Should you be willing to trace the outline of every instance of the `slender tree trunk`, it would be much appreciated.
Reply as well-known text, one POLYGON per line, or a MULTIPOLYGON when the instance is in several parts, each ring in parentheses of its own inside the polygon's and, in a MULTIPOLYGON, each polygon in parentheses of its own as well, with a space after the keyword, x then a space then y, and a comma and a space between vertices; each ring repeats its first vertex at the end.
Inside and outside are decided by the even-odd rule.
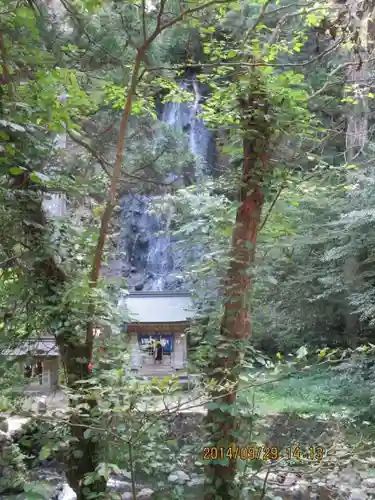
MULTIPOLYGON (((349 96, 353 98, 354 93, 354 103, 350 105, 348 112, 346 136, 346 163, 360 165, 360 168, 354 171, 349 170, 347 175, 348 183, 354 186, 355 190, 347 193, 349 198, 358 197, 363 187, 364 179, 366 175, 366 168, 364 164, 368 139, 368 117, 369 113, 368 96, 370 76, 368 59, 369 55, 368 48, 368 30, 369 18, 375 5, 361 5, 357 2, 351 1, 346 3, 350 14, 350 26, 353 38, 357 40, 356 51, 351 51, 350 60, 354 63, 349 67, 346 84, 350 86, 349 96)), ((354 255, 345 261, 343 272, 348 294, 355 293, 360 285, 358 280, 359 266, 358 256, 354 255)), ((353 313, 351 304, 347 300, 345 319, 345 335, 352 348, 356 348, 358 343, 358 335, 360 326, 358 315, 353 313)), ((355 248, 355 242, 352 238, 352 247, 355 248)))
POLYGON ((236 451, 238 444, 238 420, 235 413, 235 406, 240 373, 245 344, 251 334, 250 305, 250 294, 252 286, 251 268, 255 258, 256 244, 264 198, 262 191, 262 182, 266 167, 265 153, 269 137, 269 128, 265 116, 266 99, 262 83, 259 78, 254 78, 253 87, 250 92, 250 97, 246 102, 242 102, 245 134, 243 141, 244 157, 240 192, 239 194, 240 202, 233 231, 229 266, 225 280, 224 313, 221 323, 220 336, 208 374, 217 381, 217 388, 213 393, 214 401, 207 413, 206 424, 211 446, 222 450, 225 456, 219 461, 210 463, 206 469, 208 482, 206 488, 205 500, 226 500, 239 498, 235 487, 236 464, 236 451))
POLYGON ((7 84, 8 92, 8 96, 9 100, 13 100, 13 90, 12 81, 9 70, 5 45, 3 33, 0 30, 0 49, 1 63, 2 71, 3 75, 2 76, 3 82, 0 83, 5 83, 7 84))
MULTIPOLYGON (((77 494, 77 500, 89 500, 93 493, 98 494, 104 492, 106 488, 106 482, 105 478, 99 478, 88 486, 84 486, 84 479, 87 474, 95 471, 100 462, 100 444, 97 436, 93 438, 89 435, 92 418, 98 408, 98 401, 89 392, 83 393, 81 387, 77 386, 77 381, 89 378, 90 374, 89 365, 93 351, 94 333, 95 323, 90 319, 86 326, 86 338, 84 342, 75 342, 69 334, 59 336, 59 348, 65 363, 68 379, 68 385, 81 393, 82 397, 78 402, 80 404, 85 403, 91 410, 75 413, 70 420, 72 433, 76 441, 76 452, 71 452, 67 476, 71 486, 77 494)), ((111 216, 116 202, 118 180, 121 173, 121 168, 124 151, 127 128, 132 107, 132 103, 137 83, 143 52, 138 49, 129 87, 127 93, 126 101, 120 126, 116 155, 108 198, 101 223, 98 242, 93 261, 90 284, 91 288, 96 288, 98 282, 103 253, 111 216)), ((92 304, 90 316, 94 316, 94 304, 92 304)))

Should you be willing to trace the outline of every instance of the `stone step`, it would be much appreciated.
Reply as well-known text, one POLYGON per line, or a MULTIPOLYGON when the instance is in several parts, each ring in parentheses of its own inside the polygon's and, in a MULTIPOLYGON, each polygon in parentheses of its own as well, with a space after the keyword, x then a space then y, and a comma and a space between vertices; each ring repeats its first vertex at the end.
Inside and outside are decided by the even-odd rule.
POLYGON ((182 377, 186 376, 186 373, 172 368, 167 368, 167 367, 155 369, 152 367, 143 367, 137 372, 139 376, 151 377, 155 377, 159 378, 169 376, 177 376, 182 377))
POLYGON ((145 369, 162 370, 168 370, 175 369, 170 365, 144 365, 139 369, 145 369))
POLYGON ((173 372, 174 368, 170 365, 145 365, 140 368, 140 369, 144 369, 158 371, 172 370, 173 372))
POLYGON ((173 370, 145 370, 143 369, 138 371, 139 375, 156 376, 163 376, 174 375, 176 372, 173 370))

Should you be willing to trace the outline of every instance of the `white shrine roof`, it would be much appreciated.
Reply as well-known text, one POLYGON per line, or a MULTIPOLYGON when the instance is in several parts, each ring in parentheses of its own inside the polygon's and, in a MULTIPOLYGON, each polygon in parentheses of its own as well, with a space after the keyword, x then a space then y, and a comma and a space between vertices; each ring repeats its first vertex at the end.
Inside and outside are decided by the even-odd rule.
POLYGON ((129 323, 172 323, 185 322, 192 318, 195 314, 192 300, 190 294, 181 292, 133 292, 120 298, 119 305, 120 309, 124 308, 127 312, 129 317, 129 323))

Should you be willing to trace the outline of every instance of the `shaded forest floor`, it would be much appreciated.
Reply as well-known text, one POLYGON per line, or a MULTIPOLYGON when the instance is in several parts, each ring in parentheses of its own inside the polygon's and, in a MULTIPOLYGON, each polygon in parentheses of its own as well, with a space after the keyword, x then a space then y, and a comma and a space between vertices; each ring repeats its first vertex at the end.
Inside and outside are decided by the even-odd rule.
POLYGON ((354 373, 347 364, 338 369, 326 368, 311 368, 305 374, 299 373, 272 383, 266 383, 254 389, 241 391, 239 397, 242 406, 254 412, 255 421, 261 422, 261 427, 268 427, 267 421, 272 417, 275 429, 279 429, 279 433, 284 434, 283 445, 290 446, 302 441, 307 447, 322 444, 326 447, 331 447, 330 453, 342 458, 353 456, 359 459, 363 458, 375 460, 375 374, 367 373, 365 377, 358 371, 354 373))
MULTIPOLYGON (((239 393, 239 407, 243 414, 241 438, 242 446, 254 442, 266 447, 277 447, 285 452, 280 460, 263 462, 239 460, 238 467, 246 484, 262 489, 267 480, 267 492, 284 500, 311 500, 317 498, 336 498, 339 491, 340 498, 353 500, 355 491, 357 500, 375 499, 375 413, 372 404, 375 385, 373 377, 352 373, 347 367, 339 370, 310 368, 306 373, 300 373, 269 383, 272 374, 264 373, 256 379, 261 385, 254 389, 242 387, 239 393), (304 457, 286 457, 286 449, 300 447, 301 451, 316 446, 324 448, 324 458, 315 461, 304 457), (289 495, 293 488, 296 494, 289 495), (263 375, 266 383, 262 384, 263 375)), ((202 453, 202 434, 204 414, 200 398, 194 399, 194 392, 178 391, 164 400, 157 396, 150 398, 151 411, 160 410, 166 401, 173 406, 179 402, 183 405, 187 400, 194 401, 189 411, 183 412, 171 419, 167 412, 164 416, 168 434, 167 444, 170 449, 170 461, 155 474, 136 469, 136 477, 140 484, 159 492, 154 498, 163 500, 174 498, 176 488, 183 490, 185 500, 202 497, 203 458, 202 453), (175 483, 170 480, 176 470, 187 478, 181 483, 175 483)), ((127 464, 122 453, 115 452, 110 461, 126 471, 127 464)), ((251 498, 258 499, 256 493, 251 498)))

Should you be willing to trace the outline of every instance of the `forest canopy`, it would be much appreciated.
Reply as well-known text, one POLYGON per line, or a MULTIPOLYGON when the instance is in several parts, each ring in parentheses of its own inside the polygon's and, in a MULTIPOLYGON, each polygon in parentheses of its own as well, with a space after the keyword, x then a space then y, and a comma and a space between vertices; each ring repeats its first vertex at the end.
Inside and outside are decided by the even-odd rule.
MULTIPOLYGON (((372 425, 374 377, 373 365, 374 292, 372 239, 374 235, 373 112, 374 7, 373 1, 291 2, 280 0, 137 1, 83 0, 0 0, 0 371, 4 385, 0 410, 18 416, 25 401, 24 385, 32 379, 43 385, 43 372, 12 349, 45 337, 54 339, 59 367, 54 387, 65 397, 64 416, 32 417, 40 463, 51 457, 62 466, 67 482, 79 500, 110 497, 110 478, 126 468, 133 500, 140 498, 137 477, 173 474, 191 460, 206 482, 200 494, 203 500, 246 499, 249 481, 259 500, 266 492, 251 482, 232 451, 247 439, 241 432, 252 432, 250 392, 264 383, 260 398, 283 397, 295 391, 307 400, 307 412, 325 409, 342 423, 350 415, 352 425, 372 425), (140 347, 126 328, 133 320, 118 301, 129 292, 186 293, 194 299, 195 316, 183 332, 185 379, 199 381, 194 392, 206 412, 194 444, 175 438, 169 426, 181 407, 168 408, 165 397, 181 390, 181 366, 174 366, 177 347, 148 347, 146 364, 162 369, 160 379, 147 380, 133 365, 140 347), (202 462, 197 455, 205 443, 212 449, 231 449, 231 453, 202 462), (153 410, 153 420, 143 406, 160 398, 165 410, 153 410), (150 464, 141 451, 152 450, 150 464), (173 452, 173 468, 164 458, 173 452)), ((4 434, 0 452, 9 461, 0 465, 0 495, 21 491, 38 499, 38 485, 24 489, 36 468, 19 455, 22 445, 4 434)), ((173 488, 161 479, 151 492, 171 499, 190 498, 179 475, 173 488)), ((259 473, 257 457, 248 457, 249 468, 259 473)))

